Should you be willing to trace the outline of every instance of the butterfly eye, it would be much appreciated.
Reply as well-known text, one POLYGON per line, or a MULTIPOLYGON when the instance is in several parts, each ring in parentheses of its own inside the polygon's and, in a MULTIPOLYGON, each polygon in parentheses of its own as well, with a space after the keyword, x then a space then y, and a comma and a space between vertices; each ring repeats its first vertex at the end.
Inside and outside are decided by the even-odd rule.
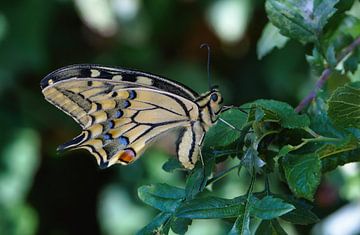
POLYGON ((211 100, 215 102, 218 100, 218 95, 215 93, 214 92, 211 96, 211 100))

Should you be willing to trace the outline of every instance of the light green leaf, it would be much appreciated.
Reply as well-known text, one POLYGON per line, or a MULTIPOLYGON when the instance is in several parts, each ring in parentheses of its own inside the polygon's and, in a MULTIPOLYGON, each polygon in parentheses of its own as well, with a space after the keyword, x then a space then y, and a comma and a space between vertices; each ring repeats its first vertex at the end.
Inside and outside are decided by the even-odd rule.
POLYGON ((195 219, 202 219, 223 218, 227 218, 238 217, 241 212, 243 211, 245 199, 244 197, 239 197, 232 199, 226 199, 215 197, 208 197, 204 198, 199 198, 184 202, 176 211, 176 217, 195 219))
POLYGON ((316 0, 318 1, 308 0, 301 1, 293 0, 267 0, 265 5, 268 16, 271 22, 280 29, 280 32, 284 35, 304 43, 313 42, 317 41, 329 19, 336 11, 335 4, 340 0, 316 0))
POLYGON ((296 208, 292 205, 283 201, 282 199, 278 198, 274 198, 274 197, 270 195, 265 197, 261 199, 259 199, 253 196, 251 199, 251 207, 250 211, 251 215, 255 216, 261 219, 265 219, 268 220, 276 218, 289 212, 295 209, 296 208))
POLYGON ((269 53, 275 48, 276 48, 280 49, 284 47, 289 39, 289 38, 280 34, 279 29, 276 27, 270 22, 269 21, 263 30, 261 37, 258 42, 257 45, 257 55, 259 60, 269 53))
POLYGON ((175 187, 165 184, 154 184, 149 186, 141 186, 138 190, 138 195, 141 200, 147 204, 155 208, 165 212, 174 212, 176 208, 180 205, 182 201, 185 197, 185 190, 180 188, 175 187))
POLYGON ((343 86, 338 88, 332 95, 328 101, 328 114, 331 120, 336 126, 346 128, 351 127, 360 128, 360 82, 356 82, 354 83, 349 83, 343 86))
POLYGON ((306 155, 289 155, 285 156, 282 160, 282 165, 284 169, 286 179, 289 186, 291 190, 297 197, 301 197, 305 198, 309 200, 313 200, 313 197, 317 188, 320 183, 321 175, 321 163, 319 158, 314 154, 308 154, 306 155))

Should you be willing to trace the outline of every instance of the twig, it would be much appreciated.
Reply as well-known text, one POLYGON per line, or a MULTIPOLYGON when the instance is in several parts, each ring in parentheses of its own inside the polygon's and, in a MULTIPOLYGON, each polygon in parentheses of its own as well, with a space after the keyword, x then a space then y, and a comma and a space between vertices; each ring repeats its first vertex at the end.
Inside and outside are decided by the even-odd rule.
MULTIPOLYGON (((310 92, 298 105, 295 109, 295 112, 299 113, 300 112, 315 98, 317 93, 323 86, 330 76, 333 71, 333 68, 329 67, 322 72, 322 73, 319 80, 316 82, 315 86, 310 92)), ((345 57, 353 51, 356 47, 360 45, 360 37, 359 37, 354 41, 341 52, 337 59, 337 63, 336 64, 340 63, 345 57)))

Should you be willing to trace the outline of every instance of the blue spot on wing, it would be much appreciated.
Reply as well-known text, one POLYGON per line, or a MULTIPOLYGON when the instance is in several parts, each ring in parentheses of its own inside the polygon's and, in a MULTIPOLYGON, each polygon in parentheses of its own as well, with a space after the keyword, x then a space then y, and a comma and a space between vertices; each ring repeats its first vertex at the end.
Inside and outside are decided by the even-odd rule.
POLYGON ((129 143, 129 141, 127 137, 121 136, 118 138, 119 144, 120 144, 124 146, 127 146, 129 143))

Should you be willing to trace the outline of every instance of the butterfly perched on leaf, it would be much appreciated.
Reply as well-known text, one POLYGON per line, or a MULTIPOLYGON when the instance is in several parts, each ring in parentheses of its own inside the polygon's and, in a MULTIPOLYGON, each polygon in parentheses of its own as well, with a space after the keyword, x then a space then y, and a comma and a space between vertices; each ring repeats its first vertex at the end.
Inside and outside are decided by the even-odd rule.
POLYGON ((200 95, 183 85, 155 75, 137 71, 113 67, 106 67, 97 65, 85 64, 65 67, 52 72, 43 79, 40 84, 45 99, 73 118, 83 129, 80 135, 59 146, 57 150, 86 149, 96 157, 97 162, 102 169, 117 163, 127 165, 137 160, 149 145, 155 140, 173 130, 181 130, 177 143, 177 155, 179 160, 185 168, 192 169, 199 158, 201 145, 205 134, 212 125, 216 122, 221 110, 223 100, 217 88, 212 88, 207 92, 200 95))

